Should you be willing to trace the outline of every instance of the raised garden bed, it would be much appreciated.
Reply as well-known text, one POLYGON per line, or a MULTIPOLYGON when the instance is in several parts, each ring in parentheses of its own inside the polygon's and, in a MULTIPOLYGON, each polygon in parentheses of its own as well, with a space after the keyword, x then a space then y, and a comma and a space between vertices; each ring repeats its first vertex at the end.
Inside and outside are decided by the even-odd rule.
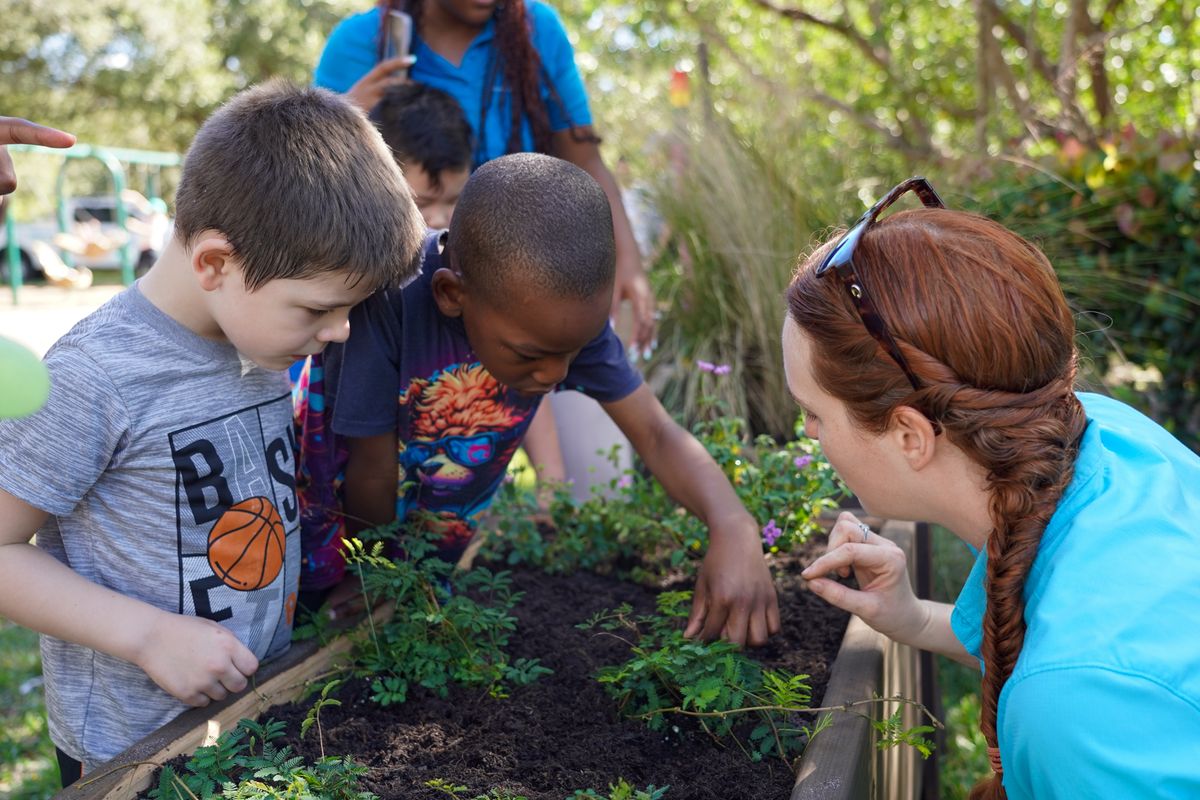
MULTIPOLYGON (((653 609, 653 593, 641 587, 590 574, 555 576, 523 568, 515 574, 514 587, 527 593, 515 610, 519 627, 508 648, 514 657, 536 658, 555 672, 498 700, 477 689, 455 688, 445 699, 417 691, 404 704, 382 708, 369 700, 365 683, 349 681, 336 692, 343 706, 322 709, 322 741, 327 754, 348 754, 371 770, 360 786, 384 798, 446 798, 424 784, 440 778, 469 788, 468 798, 498 788, 536 800, 565 798, 576 788, 604 789, 622 777, 635 786, 670 785, 667 800, 683 798, 881 798, 917 796, 922 775, 920 756, 909 746, 876 751, 871 724, 857 716, 838 712, 833 725, 814 739, 799 764, 798 777, 778 758, 753 764, 736 746, 715 744, 697 726, 680 719, 683 736, 672 730, 650 731, 639 721, 619 718, 613 701, 591 677, 600 666, 629 658, 626 644, 573 626, 596 612, 628 601, 640 612, 653 609)), ((797 575, 805 553, 782 560, 778 572, 785 632, 753 655, 767 666, 812 674, 813 696, 828 707, 880 695, 919 697, 919 659, 907 648, 899 648, 802 589, 797 575)), ((211 741, 243 717, 272 717, 288 721, 289 742, 311 760, 318 755, 319 742, 312 732, 301 742, 295 736, 314 700, 289 704, 314 676, 327 674, 346 645, 342 639, 324 648, 304 641, 259 673, 254 690, 211 707, 189 711, 57 797, 64 798, 133 798, 150 785, 157 766, 211 741)), ((911 551, 915 526, 889 522, 882 531, 911 551)), ((905 724, 919 724, 915 710, 905 708, 905 724)))

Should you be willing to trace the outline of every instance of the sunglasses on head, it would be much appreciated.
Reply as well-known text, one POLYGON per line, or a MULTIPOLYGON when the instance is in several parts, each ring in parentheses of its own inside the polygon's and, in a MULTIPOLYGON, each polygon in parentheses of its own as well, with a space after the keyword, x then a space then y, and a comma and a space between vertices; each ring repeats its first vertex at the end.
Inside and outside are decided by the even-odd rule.
POLYGON ((945 208, 944 204, 929 183, 923 177, 913 177, 896 186, 860 217, 850 229, 829 252, 814 273, 819 277, 831 271, 837 274, 850 297, 855 308, 869 334, 879 342, 904 373, 916 391, 922 388, 921 382, 909 366, 882 318, 874 306, 857 274, 853 259, 855 251, 868 229, 874 224, 881 213, 907 192, 913 191, 927 208, 945 208))

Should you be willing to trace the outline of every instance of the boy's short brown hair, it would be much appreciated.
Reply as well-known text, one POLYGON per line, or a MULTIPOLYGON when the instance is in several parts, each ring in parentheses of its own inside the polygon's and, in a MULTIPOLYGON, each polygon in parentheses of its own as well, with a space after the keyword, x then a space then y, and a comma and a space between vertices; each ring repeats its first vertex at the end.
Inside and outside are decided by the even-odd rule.
POLYGON ((406 182, 377 131, 357 108, 340 96, 320 88, 299 88, 285 81, 275 80, 239 92, 202 125, 186 156, 176 197, 175 234, 188 247, 202 231, 213 230, 227 238, 242 264, 246 288, 253 291, 271 280, 307 278, 323 272, 344 270, 376 288, 401 284, 416 274, 425 227, 406 182))

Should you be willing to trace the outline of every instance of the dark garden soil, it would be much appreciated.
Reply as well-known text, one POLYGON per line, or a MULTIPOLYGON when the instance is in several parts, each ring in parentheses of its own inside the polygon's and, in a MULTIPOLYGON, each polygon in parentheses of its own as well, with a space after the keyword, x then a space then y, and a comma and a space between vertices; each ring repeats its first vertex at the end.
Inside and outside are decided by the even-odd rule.
MULTIPOLYGON (((535 800, 564 800, 574 789, 593 788, 607 795, 607 786, 622 777, 637 787, 670 785, 667 800, 765 798, 787 798, 794 779, 789 767, 776 758, 755 765, 736 745, 719 746, 694 724, 679 722, 682 734, 649 731, 641 721, 619 719, 615 703, 592 677, 600 666, 628 660, 628 647, 615 639, 573 627, 598 611, 629 602, 640 612, 654 611, 654 594, 642 587, 591 574, 560 577, 520 570, 514 572, 514 588, 526 593, 516 609, 519 628, 509 647, 513 657, 537 658, 554 672, 498 701, 476 691, 452 690, 447 699, 417 692, 403 705, 383 708, 369 700, 364 682, 347 682, 337 695, 343 704, 320 712, 326 754, 348 754, 371 771, 360 786, 384 798, 445 799, 445 795, 424 787, 425 781, 439 778, 469 787, 468 798, 497 788, 535 800)), ((802 589, 798 573, 807 559, 800 556, 780 565, 776 571, 784 632, 751 654, 770 667, 811 674, 814 704, 821 698, 849 617, 802 589)), ((300 742, 294 735, 312 704, 311 700, 272 709, 266 716, 286 721, 290 743, 311 760, 320 755, 315 728, 300 742)))

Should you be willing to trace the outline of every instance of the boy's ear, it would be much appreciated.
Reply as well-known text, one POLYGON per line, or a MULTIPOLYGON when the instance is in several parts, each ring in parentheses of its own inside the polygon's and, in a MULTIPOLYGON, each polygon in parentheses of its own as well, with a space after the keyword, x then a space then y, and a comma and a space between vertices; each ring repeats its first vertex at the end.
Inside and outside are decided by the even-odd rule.
POLYGON ((205 232, 200 235, 191 249, 190 262, 201 288, 207 291, 214 291, 220 287, 233 271, 240 269, 240 264, 236 258, 233 248, 225 237, 213 232, 205 232))
POLYGON ((434 272, 431 283, 432 290, 435 300, 441 313, 448 317, 458 317, 462 315, 467 292, 461 276, 456 272, 448 268, 443 267, 434 272))
POLYGON ((897 447, 901 455, 913 470, 921 470, 932 461, 937 445, 937 437, 932 422, 918 410, 909 406, 899 406, 894 410, 887 435, 897 447))

